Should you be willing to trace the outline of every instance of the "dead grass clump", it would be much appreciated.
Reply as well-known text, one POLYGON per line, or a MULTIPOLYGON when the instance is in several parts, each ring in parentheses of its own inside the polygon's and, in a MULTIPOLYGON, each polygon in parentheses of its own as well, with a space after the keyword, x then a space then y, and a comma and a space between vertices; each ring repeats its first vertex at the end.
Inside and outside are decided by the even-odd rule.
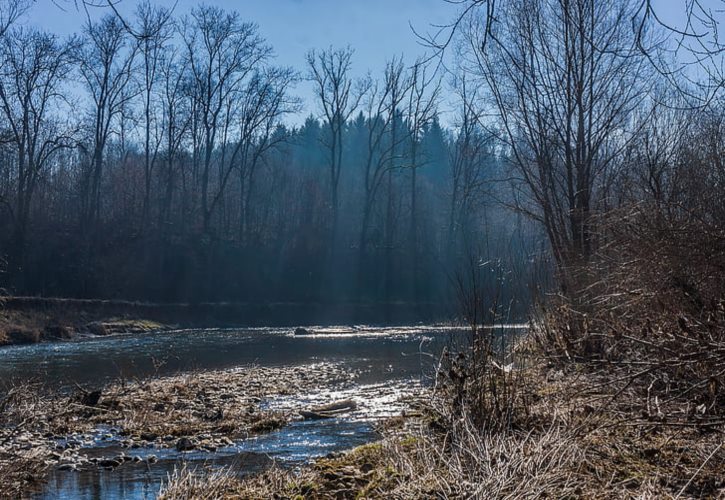
POLYGON ((48 319, 45 314, 41 312, 30 314, 5 308, 0 309, 0 345, 24 344, 28 344, 40 342, 43 337, 43 331, 48 319))
POLYGON ((33 486, 43 481, 48 466, 45 460, 50 450, 41 436, 54 431, 53 420, 61 418, 63 405, 58 403, 51 395, 45 393, 39 384, 12 384, 2 390, 0 397, 0 498, 20 498, 33 486))
POLYGON ((28 328, 18 327, 6 331, 6 336, 11 344, 30 344, 39 343, 42 334, 37 330, 28 328))
POLYGON ((492 271, 497 275, 496 286, 501 287, 503 268, 499 265, 484 264, 472 259, 465 273, 459 274, 456 281, 458 299, 463 316, 470 329, 469 334, 462 344, 452 345, 443 351, 437 373, 435 392, 439 397, 434 400, 438 403, 434 408, 435 420, 445 429, 451 428, 456 420, 463 415, 479 428, 489 432, 496 432, 526 427, 528 418, 529 393, 524 376, 530 357, 524 354, 525 344, 507 334, 505 330, 495 327, 507 319, 507 312, 499 300, 501 293, 496 289, 488 294, 489 286, 484 286, 492 271))
POLYGON ((238 482, 229 468, 219 468, 215 469, 201 468, 192 469, 185 465, 180 469, 175 469, 163 485, 158 498, 162 500, 209 500, 222 498, 233 493, 238 486, 238 482))
POLYGON ((585 455, 578 442, 570 435, 555 427, 540 433, 482 433, 468 420, 462 419, 454 430, 441 441, 441 437, 421 431, 414 440, 394 446, 390 461, 393 468, 400 473, 402 479, 394 490, 399 498, 513 498, 551 496, 558 498, 576 495, 580 488, 580 483, 577 479, 578 470, 585 455))
POLYGON ((45 453, 38 450, 33 450, 16 453, 0 452, 0 498, 14 499, 26 497, 29 490, 41 483, 44 479, 45 474, 47 467, 44 462, 45 453))
POLYGON ((274 498, 324 498, 317 496, 318 487, 312 474, 303 471, 298 473, 281 469, 275 466, 259 474, 242 479, 233 467, 219 468, 190 468, 185 466, 180 469, 176 469, 164 484, 159 494, 159 500, 253 499, 264 500, 274 498))

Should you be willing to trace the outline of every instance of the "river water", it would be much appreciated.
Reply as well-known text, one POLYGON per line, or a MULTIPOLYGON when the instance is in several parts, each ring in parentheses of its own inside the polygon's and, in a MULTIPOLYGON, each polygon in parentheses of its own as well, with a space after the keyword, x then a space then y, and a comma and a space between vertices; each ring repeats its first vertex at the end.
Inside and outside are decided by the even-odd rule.
MULTIPOLYGON (((436 360, 444 346, 466 341, 467 331, 459 328, 432 326, 358 327, 351 332, 349 328, 343 333, 334 328, 311 328, 319 334, 302 336, 293 334, 290 329, 268 328, 187 330, 105 338, 88 338, 70 342, 14 347, 0 350, 0 380, 35 380, 58 388, 82 386, 89 389, 122 377, 138 378, 176 374, 188 371, 230 368, 249 365, 270 366, 295 366, 323 362, 340 363, 357 372, 356 386, 346 392, 311 394, 301 403, 311 404, 354 396, 362 404, 353 414, 330 420, 295 422, 275 432, 235 443, 214 453, 201 452, 181 453, 171 450, 125 450, 127 455, 143 458, 152 453, 160 459, 154 464, 130 463, 113 470, 71 471, 52 471, 46 486, 31 496, 41 499, 146 499, 155 497, 162 483, 176 469, 183 467, 212 467, 230 466, 241 475, 259 471, 273 463, 288 467, 296 467, 311 459, 375 440, 374 422, 378 418, 399 413, 402 407, 395 404, 401 395, 412 394, 431 380, 436 360)), ((87 455, 108 456, 121 451, 118 440, 99 440, 87 451, 87 455)), ((271 407, 299 404, 279 398, 268 402, 271 407)), ((514 333, 520 326, 501 327, 500 334, 514 333)), ((98 436, 106 434, 114 429, 98 429, 98 436)))

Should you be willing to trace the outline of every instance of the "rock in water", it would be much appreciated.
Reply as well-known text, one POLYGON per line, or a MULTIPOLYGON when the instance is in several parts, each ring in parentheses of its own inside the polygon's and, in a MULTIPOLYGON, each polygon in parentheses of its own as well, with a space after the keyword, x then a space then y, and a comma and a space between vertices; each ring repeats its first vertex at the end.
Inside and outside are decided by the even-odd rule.
POLYGON ((177 441, 176 446, 177 451, 181 452, 193 450, 195 448, 194 443, 188 438, 185 437, 181 438, 177 441))
POLYGON ((310 335, 313 333, 312 331, 302 327, 299 327, 295 329, 294 334, 297 335, 310 335))
POLYGON ((111 458, 113 459, 103 459, 98 462, 99 467, 110 468, 114 468, 120 466, 123 461, 116 458, 111 458))
POLYGON ((99 403, 102 394, 100 390, 89 392, 84 394, 81 398, 81 404, 92 407, 97 405, 99 403))
POLYGON ((155 442, 158 436, 156 433, 147 432, 145 433, 140 434, 140 439, 149 442, 155 442))

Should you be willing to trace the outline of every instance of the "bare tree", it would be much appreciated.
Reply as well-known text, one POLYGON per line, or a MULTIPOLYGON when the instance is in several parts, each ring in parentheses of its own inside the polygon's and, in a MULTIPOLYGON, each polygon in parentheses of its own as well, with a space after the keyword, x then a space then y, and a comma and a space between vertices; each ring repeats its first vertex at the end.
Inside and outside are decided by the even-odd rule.
POLYGON ((239 240, 245 242, 249 230, 251 213, 251 202, 258 168, 263 155, 286 137, 274 133, 284 116, 299 109, 298 100, 289 96, 289 89, 298 77, 290 68, 272 68, 264 69, 255 73, 238 99, 239 138, 233 153, 232 162, 238 169, 240 184, 239 240))
MULTIPOLYGON (((4 41, 4 38, 12 25, 30 6, 30 0, 9 0, 0 4, 0 41, 4 41)), ((12 206, 11 205, 7 194, 0 193, 0 203, 9 208, 12 206)), ((7 134, 4 130, 1 139, 4 139, 7 134)), ((4 140, 0 140, 0 143, 7 142, 4 140)))
POLYGON ((18 30, 6 34, 0 46, 1 67, 0 72, 0 111, 9 130, 8 136, 15 152, 15 199, 12 205, 6 199, 12 217, 14 230, 11 262, 17 271, 22 271, 24 261, 26 240, 33 195, 54 154, 60 149, 74 146, 73 129, 58 117, 67 103, 62 93, 62 85, 70 71, 75 44, 73 40, 65 42, 50 34, 32 30, 18 30))
POLYGON ((24 14, 29 8, 31 4, 31 0, 6 0, 0 3, 0 39, 4 36, 16 20, 24 14))
POLYGON ((422 135, 437 115, 437 108, 441 89, 440 80, 435 74, 430 75, 426 63, 422 60, 418 60, 411 69, 410 75, 411 85, 409 90, 406 116, 410 147, 408 168, 410 172, 410 223, 408 243, 410 251, 414 296, 419 296, 419 261, 420 251, 418 241, 418 188, 417 181, 418 169, 424 164, 421 160, 420 147, 422 135))
POLYGON ((454 261, 453 252, 459 242, 465 247, 470 247, 467 239, 471 233, 471 224, 476 212, 488 190, 486 164, 492 154, 491 134, 485 131, 483 124, 483 112, 478 106, 481 100, 479 88, 470 85, 464 75, 454 84, 458 95, 460 109, 455 123, 456 135, 450 151, 450 172, 451 186, 448 227, 448 252, 450 261, 454 261))
POLYGON ((137 6, 136 12, 138 44, 142 68, 142 75, 141 82, 143 102, 144 136, 144 200, 142 212, 142 224, 148 223, 150 209, 151 183, 158 153, 163 137, 159 130, 153 107, 153 95, 164 50, 168 49, 167 44, 173 33, 170 12, 163 8, 155 7, 147 0, 137 6), (152 135, 154 135, 154 144, 152 144, 152 135))
POLYGON ((394 138, 392 132, 396 115, 403 103, 410 86, 402 59, 394 59, 386 64, 382 85, 376 82, 370 85, 365 105, 366 147, 366 154, 363 172, 364 190, 363 214, 359 246, 360 251, 364 253, 367 245, 368 233, 373 208, 380 188, 390 169, 393 153, 404 143, 402 134, 394 138))
MULTIPOLYGON (((165 165, 161 183, 164 187, 162 206, 159 215, 161 224, 166 228, 170 224, 172 203, 178 172, 185 173, 179 167, 178 163, 183 149, 183 142, 189 131, 191 122, 191 112, 188 100, 188 66, 185 61, 179 57, 177 48, 165 50, 160 63, 161 94, 162 122, 161 128, 163 133, 165 165)), ((182 180, 182 188, 186 188, 186 183, 182 180)), ((184 206, 187 201, 184 196, 184 206)))
POLYGON ((500 138, 505 142, 512 165, 525 189, 520 192, 527 199, 517 206, 542 223, 547 233, 560 270, 588 260, 595 244, 593 215, 598 203, 607 196, 602 180, 632 136, 629 119, 645 100, 649 77, 647 61, 639 51, 631 27, 632 8, 626 0, 511 0, 505 3, 506 17, 498 17, 493 25, 482 25, 473 19, 467 29, 472 65, 467 69, 479 76, 490 92, 492 108, 500 122, 500 138))
POLYGON ((91 166, 85 180, 84 212, 83 217, 85 225, 90 228, 97 222, 101 209, 101 183, 103 178, 104 156, 108 142, 114 132, 113 125, 129 102, 137 93, 137 89, 130 89, 133 75, 133 67, 138 45, 128 34, 123 24, 114 15, 107 15, 97 22, 87 22, 84 31, 85 38, 83 50, 79 53, 80 72, 84 83, 93 103, 91 119, 91 166))
POLYGON ((395 134, 396 121, 399 117, 399 111, 410 88, 410 82, 402 58, 392 60, 386 64, 382 84, 375 82, 368 85, 369 91, 366 98, 364 119, 366 131, 366 152, 363 169, 364 192, 363 197, 363 210, 359 241, 359 265, 358 290, 361 291, 365 268, 368 238, 373 211, 380 189, 395 165, 394 156, 401 148, 405 138, 402 134, 395 134))
POLYGON ((331 48, 318 52, 313 50, 307 54, 307 62, 309 70, 309 79, 314 83, 316 95, 326 121, 329 132, 329 136, 327 145, 330 156, 329 164, 330 172, 329 182, 331 215, 331 236, 332 248, 335 244, 338 220, 339 200, 339 187, 343 161, 343 133, 346 125, 357 109, 365 92, 364 88, 353 89, 354 81, 349 75, 352 63, 353 49, 349 48, 335 50, 331 48))
POLYGON ((635 9, 631 19, 638 47, 654 68, 678 94, 679 105, 694 108, 701 108, 708 105, 720 96, 725 83, 725 73, 723 69, 723 55, 725 55, 725 44, 721 38, 720 26, 724 19, 723 14, 724 0, 688 0, 672 4, 678 15, 672 16, 676 21, 664 20, 662 4, 648 0, 634 0, 635 9), (657 38, 652 36, 652 32, 658 32, 657 38))
POLYGON ((237 13, 226 13, 219 8, 203 6, 193 10, 190 17, 186 18, 182 24, 182 33, 192 81, 192 92, 197 123, 196 129, 201 155, 200 175, 201 189, 201 207, 204 232, 209 234, 211 218, 222 197, 230 175, 234 169, 234 165, 226 155, 227 146, 231 140, 236 110, 235 102, 245 83, 271 55, 271 49, 258 34, 258 27, 254 24, 241 22, 237 13), (221 153, 217 163, 218 180, 215 191, 211 192, 211 177, 214 164, 214 153, 217 146, 221 153))

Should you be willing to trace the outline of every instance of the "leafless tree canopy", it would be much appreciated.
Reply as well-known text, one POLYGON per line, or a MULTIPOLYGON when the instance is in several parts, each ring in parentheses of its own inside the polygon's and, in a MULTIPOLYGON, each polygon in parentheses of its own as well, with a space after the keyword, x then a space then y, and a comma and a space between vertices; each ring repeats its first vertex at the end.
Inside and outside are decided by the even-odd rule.
POLYGON ((426 303, 447 297, 455 269, 481 249, 490 258, 522 263, 538 231, 493 202, 508 197, 506 189, 489 190, 482 179, 503 176, 501 156, 467 114, 462 124, 446 128, 439 117, 446 100, 447 82, 430 61, 395 57, 360 78, 353 48, 328 47, 309 52, 296 68, 279 66, 259 27, 235 12, 203 5, 182 14, 147 1, 131 3, 57 1, 57 8, 74 9, 85 19, 79 34, 65 41, 51 34, 16 29, 13 25, 27 10, 30 2, 4 2, 0 8, 2 119, 0 123, 0 246, 2 287, 13 293, 129 298, 164 301, 229 300, 349 301, 426 303), (303 79, 315 92, 306 107, 312 113, 301 125, 291 125, 303 106, 294 87, 303 79), (491 227, 502 236, 493 241, 484 236, 491 227))

